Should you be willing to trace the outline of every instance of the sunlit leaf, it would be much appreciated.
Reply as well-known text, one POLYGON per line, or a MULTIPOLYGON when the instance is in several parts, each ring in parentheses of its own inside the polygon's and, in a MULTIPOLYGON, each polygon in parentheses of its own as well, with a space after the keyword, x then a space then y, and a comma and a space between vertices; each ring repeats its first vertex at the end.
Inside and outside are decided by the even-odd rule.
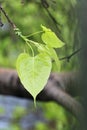
POLYGON ((34 99, 34 104, 36 101, 36 97, 42 90, 46 84, 51 71, 51 66, 52 66, 50 57, 45 53, 41 53, 37 55, 34 57, 29 56, 27 53, 23 53, 19 55, 17 61, 16 65, 18 74, 21 81, 24 86, 28 92, 32 95, 34 99))
POLYGON ((41 52, 39 53, 44 52, 49 55, 52 60, 55 61, 56 65, 58 71, 60 71, 61 66, 59 58, 54 48, 49 47, 46 45, 41 45, 38 47, 38 51, 41 52))
POLYGON ((41 25, 42 28, 44 32, 41 37, 43 42, 48 46, 54 48, 62 48, 60 47, 64 46, 64 42, 61 41, 56 35, 56 34, 49 29, 41 25))
POLYGON ((56 52, 53 48, 49 48, 47 47, 48 50, 51 58, 54 60, 57 66, 58 71, 60 71, 61 65, 56 52))

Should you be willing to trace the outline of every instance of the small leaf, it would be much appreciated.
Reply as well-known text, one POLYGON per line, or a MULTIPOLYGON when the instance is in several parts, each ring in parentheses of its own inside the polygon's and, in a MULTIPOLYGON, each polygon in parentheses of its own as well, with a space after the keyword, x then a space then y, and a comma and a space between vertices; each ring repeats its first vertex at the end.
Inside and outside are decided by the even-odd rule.
POLYGON ((29 93, 33 96, 34 100, 34 104, 36 104, 36 97, 42 90, 46 84, 51 71, 52 64, 51 62, 51 58, 45 53, 41 53, 37 55, 34 57, 29 56, 27 53, 23 53, 19 55, 17 61, 16 65, 18 74, 21 81, 24 86, 29 93))
POLYGON ((61 67, 60 61, 55 50, 53 48, 46 46, 48 45, 42 45, 42 44, 38 47, 38 51, 41 52, 39 53, 44 52, 50 56, 50 58, 54 60, 56 64, 56 66, 58 70, 59 71, 61 67))
POLYGON ((62 48, 60 47, 64 46, 64 42, 61 41, 56 35, 56 34, 49 29, 41 25, 42 28, 44 32, 41 37, 43 42, 48 46, 54 48, 62 48))
POLYGON ((51 58, 55 61, 58 71, 60 70, 61 66, 59 59, 55 50, 52 48, 46 46, 46 48, 48 51, 51 58))

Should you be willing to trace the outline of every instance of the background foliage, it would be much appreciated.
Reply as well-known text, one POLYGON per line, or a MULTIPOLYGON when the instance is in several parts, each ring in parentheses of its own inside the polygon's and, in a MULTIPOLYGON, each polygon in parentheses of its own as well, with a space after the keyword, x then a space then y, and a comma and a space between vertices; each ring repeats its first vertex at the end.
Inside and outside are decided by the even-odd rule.
MULTIPOLYGON (((62 49, 58 49, 56 50, 61 58, 62 57, 69 55, 79 47, 78 26, 78 21, 76 15, 77 1, 75 0, 47 0, 49 8, 44 8, 43 3, 41 3, 41 0, 24 0, 24 2, 19 0, 18 1, 8 0, 4 1, 2 0, 0 1, 3 7, 11 19, 22 32, 25 35, 29 35, 36 32, 41 30, 40 24, 41 25, 42 24, 52 29, 60 39, 64 41, 66 44, 62 49)), ((25 48, 28 51, 26 46, 25 44, 19 37, 14 34, 14 32, 7 21, 5 17, 1 13, 1 18, 4 25, 0 28, 0 67, 10 67, 15 68, 15 65, 17 57, 19 53, 24 51, 25 48)), ((74 127, 76 123, 74 119, 75 118, 71 118, 71 115, 62 108, 59 106, 53 103, 47 103, 45 104, 41 104, 45 117, 49 120, 49 124, 48 122, 47 125, 42 123, 38 123, 35 128, 36 130, 38 129, 42 130, 46 129, 47 130, 49 129, 54 130, 52 129, 59 130, 72 130, 74 127)), ((76 70, 78 67, 78 58, 76 54, 68 63, 67 60, 65 60, 61 61, 62 66, 61 71, 65 71, 76 70)), ((39 34, 31 36, 31 39, 40 42, 41 40, 40 35, 39 34)), ((54 71, 58 71, 57 70, 54 65, 54 71)))

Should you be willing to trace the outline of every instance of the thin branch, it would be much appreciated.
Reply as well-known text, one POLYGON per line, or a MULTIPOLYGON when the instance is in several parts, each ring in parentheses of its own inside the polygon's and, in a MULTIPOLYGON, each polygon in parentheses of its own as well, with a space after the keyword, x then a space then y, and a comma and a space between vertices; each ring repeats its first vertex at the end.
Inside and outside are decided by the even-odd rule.
MULTIPOLYGON (((4 25, 1 18, 1 9, 0 11, 0 27, 2 27, 4 25)), ((1 2, 0 5, 1 7, 1 2)))
POLYGON ((0 4, 0 9, 2 13, 3 13, 7 20, 9 22, 13 29, 17 28, 16 27, 16 26, 11 20, 8 16, 4 9, 3 9, 1 5, 0 4))
POLYGON ((71 58, 79 52, 80 52, 82 48, 79 48, 79 49, 75 51, 68 56, 60 58, 58 59, 61 60, 67 60, 69 62, 71 58))
POLYGON ((58 22, 50 12, 48 8, 49 8, 49 5, 47 1, 45 0, 41 0, 41 3, 43 7, 46 11, 53 22, 55 26, 58 31, 59 34, 60 32, 59 26, 60 24, 58 22))

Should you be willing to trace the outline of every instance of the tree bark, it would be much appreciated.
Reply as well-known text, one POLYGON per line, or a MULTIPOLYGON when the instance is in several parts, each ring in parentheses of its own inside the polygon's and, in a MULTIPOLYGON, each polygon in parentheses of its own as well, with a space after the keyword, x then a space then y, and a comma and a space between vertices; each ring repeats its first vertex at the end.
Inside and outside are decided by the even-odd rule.
MULTIPOLYGON (((39 94, 38 93, 37 100, 40 101, 53 101, 63 106, 64 107, 80 120, 82 120, 83 116, 83 108, 81 104, 73 98, 75 97, 73 96, 77 96, 81 93, 78 93, 80 88, 79 85, 77 76, 78 74, 73 72, 69 72, 67 73, 59 73, 61 74, 56 73, 52 73, 49 78, 47 83, 43 91, 39 94)), ((0 71, 0 94, 4 95, 8 95, 15 96, 21 98, 32 99, 32 97, 28 91, 24 88, 19 79, 16 71, 12 69, 7 69, 1 68, 0 71)))

